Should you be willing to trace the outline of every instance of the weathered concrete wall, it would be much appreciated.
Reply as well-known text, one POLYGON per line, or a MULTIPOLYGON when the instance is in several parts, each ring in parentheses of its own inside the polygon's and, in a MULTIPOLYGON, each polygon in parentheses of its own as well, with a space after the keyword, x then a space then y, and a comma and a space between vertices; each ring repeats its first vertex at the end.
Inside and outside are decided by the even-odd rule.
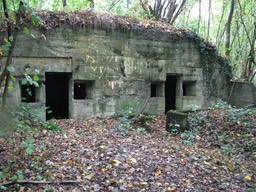
POLYGON ((252 107, 256 105, 256 89, 253 84, 252 82, 244 82, 234 81, 233 83, 232 81, 231 89, 230 94, 231 92, 230 99, 230 104, 235 106, 238 107, 246 108, 247 107, 252 107))
MULTIPOLYGON (((112 115, 121 110, 124 104, 128 102, 136 112, 143 106, 145 99, 149 99, 145 112, 157 114, 163 114, 165 111, 165 83, 167 74, 171 74, 177 76, 176 89, 176 109, 188 109, 192 105, 196 105, 200 107, 204 107, 210 104, 209 101, 215 98, 227 98, 227 93, 226 88, 228 85, 222 78, 224 75, 216 62, 216 70, 211 78, 216 82, 216 88, 215 96, 211 96, 208 89, 209 85, 206 83, 198 49, 192 42, 183 38, 173 40, 166 35, 161 37, 153 34, 150 36, 139 33, 112 32, 101 30, 90 30, 86 29, 74 30, 68 27, 61 27, 49 32, 45 36, 37 31, 33 31, 34 38, 20 34, 18 37, 17 47, 15 49, 13 63, 16 68, 15 75, 18 76, 28 65, 32 70, 36 69, 40 71, 41 80, 40 95, 37 102, 45 103, 45 90, 44 86, 45 72, 68 72, 72 73, 70 88, 69 108, 70 118, 82 118, 94 115, 112 115), (90 97, 83 99, 74 99, 74 82, 86 82, 90 88, 90 97), (151 91, 150 84, 156 82, 159 84, 160 93, 155 97, 151 97, 151 91), (184 86, 189 92, 193 85, 193 95, 188 95, 184 94, 184 86)), ((16 92, 12 95, 16 102, 21 101, 19 81, 16 84, 16 92)))

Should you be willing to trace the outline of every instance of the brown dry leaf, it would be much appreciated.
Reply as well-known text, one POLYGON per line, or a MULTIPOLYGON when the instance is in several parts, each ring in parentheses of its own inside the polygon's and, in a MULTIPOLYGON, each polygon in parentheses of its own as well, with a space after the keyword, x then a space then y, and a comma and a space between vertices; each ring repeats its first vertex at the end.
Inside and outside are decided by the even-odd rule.
POLYGON ((133 163, 131 164, 137 163, 137 160, 135 158, 129 157, 127 160, 128 163, 133 163))
POLYGON ((119 166, 120 163, 122 163, 118 160, 114 159, 113 161, 112 159, 112 164, 115 166, 119 166))
POLYGON ((68 162, 68 165, 72 166, 73 162, 71 159, 69 160, 68 160, 67 164, 68 162))
POLYGON ((158 170, 154 173, 157 174, 162 174, 162 171, 160 170, 158 170))
POLYGON ((93 174, 92 173, 88 175, 85 177, 90 180, 93 178, 93 174))
POLYGON ((209 162, 205 161, 204 160, 204 164, 210 166, 211 164, 209 162))
POLYGON ((132 183, 128 183, 127 186, 131 188, 132 186, 133 188, 133 184, 132 183))
POLYGON ((103 168, 101 169, 105 174, 108 170, 108 168, 103 168))
POLYGON ((167 191, 172 191, 176 190, 176 187, 169 187, 168 186, 167 191))
POLYGON ((228 164, 228 166, 227 166, 230 171, 234 171, 235 168, 234 167, 232 164, 228 164))

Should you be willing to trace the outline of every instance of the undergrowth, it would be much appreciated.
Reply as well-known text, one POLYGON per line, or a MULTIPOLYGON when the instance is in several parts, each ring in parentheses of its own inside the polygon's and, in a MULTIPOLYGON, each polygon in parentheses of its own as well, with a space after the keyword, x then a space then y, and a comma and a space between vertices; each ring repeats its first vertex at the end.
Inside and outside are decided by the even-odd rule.
POLYGON ((205 145, 209 147, 219 147, 224 154, 247 153, 256 153, 256 126, 255 128, 256 120, 255 118, 256 114, 256 108, 242 109, 234 108, 229 105, 225 105, 225 103, 222 103, 215 106, 212 110, 208 110, 195 112, 190 114, 189 117, 190 130, 187 130, 180 135, 183 143, 187 145, 194 145, 197 141, 204 142, 205 139, 205 145))
MULTIPOLYGON (((0 146, 0 153, 6 151, 11 150, 15 152, 19 157, 19 159, 28 159, 32 158, 32 154, 35 152, 37 147, 35 143, 35 138, 39 136, 42 129, 53 131, 63 131, 60 127, 51 121, 44 122, 41 118, 40 109, 33 109, 29 104, 23 103, 14 110, 10 110, 0 114, 1 125, 0 126, 0 141, 3 137, 3 141, 0 146), (10 148, 6 148, 6 146, 13 146, 10 148)), ((23 170, 17 166, 18 164, 18 159, 10 163, 0 161, 0 180, 6 179, 11 180, 22 180, 25 178, 24 173, 25 170, 23 170), (11 168, 12 169, 17 167, 16 173, 10 173, 11 168)), ((0 185, 0 191, 9 191, 10 189, 6 186, 0 185)), ((19 189, 19 186, 14 187, 15 189, 19 189)), ((30 165, 36 167, 36 163, 35 165, 30 165)))

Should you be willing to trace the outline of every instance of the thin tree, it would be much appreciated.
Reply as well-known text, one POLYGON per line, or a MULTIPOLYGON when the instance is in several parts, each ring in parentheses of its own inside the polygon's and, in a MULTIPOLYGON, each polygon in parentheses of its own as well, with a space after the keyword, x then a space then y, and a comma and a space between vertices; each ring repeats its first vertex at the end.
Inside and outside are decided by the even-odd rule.
POLYGON ((248 56, 245 62, 245 65, 243 73, 243 78, 246 78, 244 79, 252 81, 255 75, 254 69, 256 64, 255 59, 255 51, 254 46, 255 48, 256 34, 256 17, 254 14, 252 15, 254 19, 253 28, 254 26, 252 37, 250 37, 249 31, 245 23, 242 13, 243 11, 240 0, 237 0, 238 2, 239 7, 240 11, 240 20, 244 28, 247 39, 248 40, 250 49, 249 52, 248 56))
POLYGON ((62 0, 63 6, 64 7, 68 6, 67 5, 67 1, 66 0, 62 0))
POLYGON ((6 0, 2 0, 3 8, 4 12, 4 16, 7 21, 7 34, 6 41, 8 41, 11 45, 8 51, 7 59, 5 65, 5 66, 0 76, 0 88, 2 84, 5 80, 5 85, 4 90, 2 104, 2 109, 4 109, 5 108, 7 95, 9 85, 10 77, 10 70, 9 66, 11 65, 12 61, 13 54, 14 48, 16 44, 17 36, 20 23, 21 15, 22 13, 23 1, 20 1, 18 10, 16 13, 16 27, 14 28, 12 27, 12 23, 10 18, 9 17, 8 9, 6 0))
POLYGON ((110 5, 108 9, 108 13, 109 12, 120 2, 120 0, 117 0, 113 1, 110 5))
MULTIPOLYGON (((18 8, 13 10, 10 14, 10 7, 6 6, 8 5, 6 0, 2 0, 2 9, 4 12, 2 23, 2 27, 3 25, 6 30, 6 33, 0 35, 3 37, 4 41, 0 41, 1 45, 2 44, 8 45, 6 51, 5 49, 7 59, 6 59, 4 67, 1 72, 0 77, 0 88, 5 81, 4 90, 2 104, 2 109, 4 109, 5 108, 8 89, 9 85, 10 77, 10 72, 14 70, 11 66, 12 62, 13 54, 17 39, 18 33, 22 28, 25 22, 21 21, 31 14, 28 4, 24 3, 22 0, 18 2, 18 8)), ((39 24, 40 22, 40 18, 38 17, 31 17, 31 23, 35 24, 39 24)))
POLYGON ((94 0, 89 0, 90 2, 90 7, 93 8, 95 7, 94 0))
POLYGON ((230 5, 230 10, 226 26, 226 34, 225 49, 225 54, 228 59, 230 56, 230 42, 231 26, 232 20, 234 11, 235 1, 236 0, 231 0, 230 5))
POLYGON ((225 15, 225 13, 228 3, 224 1, 223 0, 221 15, 220 19, 218 23, 217 33, 215 41, 218 48, 219 46, 220 48, 220 45, 222 41, 224 34, 225 34, 226 26, 226 24, 224 28, 223 27, 223 23, 225 15))
POLYGON ((202 14, 201 11, 201 0, 199 0, 199 11, 198 9, 199 13, 198 24, 198 33, 200 33, 200 27, 202 14))
POLYGON ((153 4, 155 5, 153 5, 148 2, 148 0, 140 0, 140 4, 144 11, 157 20, 159 20, 161 19, 166 21, 167 23, 174 24, 174 23, 179 15, 184 11, 184 8, 187 2, 187 0, 155 0, 153 4))
POLYGON ((211 18, 211 13, 212 5, 211 0, 209 0, 208 11, 208 18, 207 33, 207 39, 211 38, 210 37, 210 32, 211 18))

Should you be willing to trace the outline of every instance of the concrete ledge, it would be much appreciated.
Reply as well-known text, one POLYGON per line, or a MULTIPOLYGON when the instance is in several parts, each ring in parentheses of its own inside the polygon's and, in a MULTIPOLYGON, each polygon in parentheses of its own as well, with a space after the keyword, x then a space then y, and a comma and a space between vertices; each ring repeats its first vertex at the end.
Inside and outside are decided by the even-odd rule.
POLYGON ((168 111, 166 115, 166 129, 169 133, 170 132, 174 134, 177 134, 184 131, 189 129, 188 117, 189 111, 168 111))
POLYGON ((205 108, 205 109, 187 110, 173 111, 175 110, 168 111, 166 114, 166 131, 167 131, 173 134, 178 134, 190 129, 190 127, 189 123, 188 118, 191 113, 193 113, 201 111, 211 110, 211 108, 205 108))

